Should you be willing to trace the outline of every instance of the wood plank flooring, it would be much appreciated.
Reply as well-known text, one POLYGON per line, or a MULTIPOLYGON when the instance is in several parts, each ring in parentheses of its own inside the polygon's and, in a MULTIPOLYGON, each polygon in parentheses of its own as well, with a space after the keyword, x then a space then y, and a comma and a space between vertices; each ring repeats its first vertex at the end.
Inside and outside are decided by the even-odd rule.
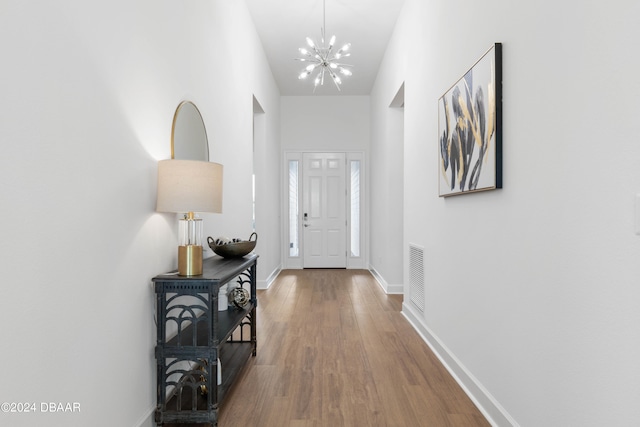
POLYGON ((258 292, 258 339, 257 356, 253 358, 223 403, 219 416, 219 427, 262 426, 266 427, 407 426, 445 426, 462 427, 485 426, 490 425, 400 313, 402 296, 386 296, 369 272, 362 270, 314 270, 284 270, 269 289, 258 292))

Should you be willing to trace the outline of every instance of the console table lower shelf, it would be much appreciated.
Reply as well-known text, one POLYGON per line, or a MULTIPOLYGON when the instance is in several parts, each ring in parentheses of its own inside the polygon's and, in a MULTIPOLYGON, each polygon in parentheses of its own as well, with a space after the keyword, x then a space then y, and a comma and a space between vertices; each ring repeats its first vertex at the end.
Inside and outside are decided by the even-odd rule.
MULTIPOLYGON (((190 423, 197 424, 211 424, 210 419, 211 412, 207 407, 207 395, 199 391, 195 394, 196 400, 195 411, 193 404, 193 394, 190 389, 183 389, 180 409, 176 411, 178 404, 178 396, 174 395, 166 402, 165 409, 162 414, 163 424, 164 427, 189 427, 190 423)), ((222 369, 222 381, 217 387, 217 399, 219 403, 215 406, 217 410, 234 384, 239 375, 242 373, 253 353, 253 349, 251 345, 247 343, 230 343, 225 346, 220 355, 220 361, 222 369)))

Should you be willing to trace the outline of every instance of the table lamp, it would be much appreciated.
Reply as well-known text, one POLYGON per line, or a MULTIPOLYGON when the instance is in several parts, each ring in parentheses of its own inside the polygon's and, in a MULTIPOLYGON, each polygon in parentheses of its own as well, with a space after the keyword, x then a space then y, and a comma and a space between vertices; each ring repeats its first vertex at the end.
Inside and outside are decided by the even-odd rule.
POLYGON ((178 275, 183 276, 202 275, 203 250, 202 246, 203 238, 203 232, 202 219, 195 216, 195 212, 203 212, 222 213, 223 166, 212 162, 170 159, 159 161, 158 167, 157 211, 179 213, 184 214, 179 220, 178 275))

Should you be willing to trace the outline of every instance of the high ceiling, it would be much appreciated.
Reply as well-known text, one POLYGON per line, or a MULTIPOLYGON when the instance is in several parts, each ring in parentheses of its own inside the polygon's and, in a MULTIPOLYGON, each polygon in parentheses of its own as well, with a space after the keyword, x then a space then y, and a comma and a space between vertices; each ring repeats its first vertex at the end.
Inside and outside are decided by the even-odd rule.
MULTIPOLYGON (((343 59, 345 63, 352 64, 353 76, 344 78, 339 92, 330 79, 316 89, 315 95, 369 95, 377 73, 379 66, 404 0, 324 0, 326 15, 326 39, 335 34, 337 48, 347 43, 351 43, 351 56, 343 59)), ((299 80, 298 76, 304 68, 304 63, 294 60, 300 56, 298 49, 306 46, 305 37, 309 37, 319 44, 323 22, 323 0, 245 0, 254 21, 276 81, 283 96, 303 95, 313 95, 313 79, 299 80)))

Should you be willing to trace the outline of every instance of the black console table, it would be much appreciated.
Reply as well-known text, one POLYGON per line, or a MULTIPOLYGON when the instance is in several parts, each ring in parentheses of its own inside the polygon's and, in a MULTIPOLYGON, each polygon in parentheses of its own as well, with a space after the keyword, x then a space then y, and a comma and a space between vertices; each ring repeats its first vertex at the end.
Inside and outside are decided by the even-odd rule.
POLYGON ((155 350, 157 369, 157 405, 155 413, 155 421, 158 426, 177 423, 208 423, 216 427, 219 406, 240 372, 251 356, 256 356, 256 273, 257 255, 251 254, 242 258, 228 259, 216 256, 203 261, 203 274, 198 276, 178 276, 176 271, 154 277, 157 306, 157 344, 155 350), (242 307, 230 307, 225 311, 218 311, 218 290, 226 284, 244 287, 250 294, 249 301, 242 307), (221 367, 221 382, 218 386, 218 359, 221 367))

